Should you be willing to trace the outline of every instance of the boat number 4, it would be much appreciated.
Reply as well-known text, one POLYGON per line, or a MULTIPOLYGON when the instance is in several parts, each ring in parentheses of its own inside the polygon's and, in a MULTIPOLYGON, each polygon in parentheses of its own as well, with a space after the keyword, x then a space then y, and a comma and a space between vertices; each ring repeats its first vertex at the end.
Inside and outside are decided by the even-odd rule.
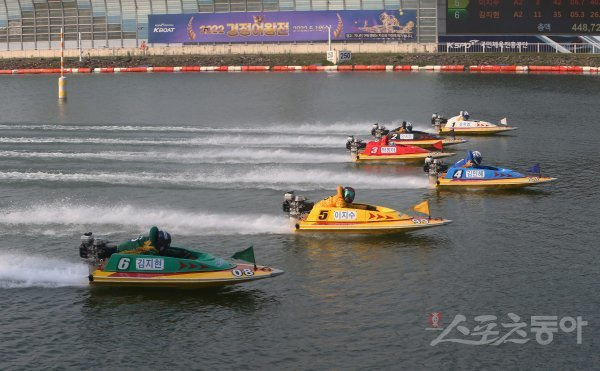
POLYGON ((126 270, 129 268, 130 262, 130 258, 121 258, 118 263, 117 268, 120 270, 126 270))
POLYGON ((242 270, 238 269, 234 269, 232 270, 232 274, 236 277, 249 276, 253 276, 254 274, 254 272, 250 269, 247 268, 242 270))

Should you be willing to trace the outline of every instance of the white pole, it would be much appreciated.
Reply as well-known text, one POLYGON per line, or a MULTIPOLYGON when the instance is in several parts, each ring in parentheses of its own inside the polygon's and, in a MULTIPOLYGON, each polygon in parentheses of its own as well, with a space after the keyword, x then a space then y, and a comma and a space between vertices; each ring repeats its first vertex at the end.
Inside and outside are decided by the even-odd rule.
POLYGON ((331 26, 327 25, 329 26, 325 26, 328 28, 328 51, 331 51, 331 26))
POLYGON ((58 96, 60 100, 65 100, 67 96, 66 87, 66 78, 64 75, 64 35, 63 28, 61 28, 60 36, 60 40, 61 60, 60 58, 61 75, 58 81, 58 96))
POLYGON ((81 37, 81 32, 79 32, 78 35, 78 41, 79 57, 79 62, 82 62, 82 54, 81 37))

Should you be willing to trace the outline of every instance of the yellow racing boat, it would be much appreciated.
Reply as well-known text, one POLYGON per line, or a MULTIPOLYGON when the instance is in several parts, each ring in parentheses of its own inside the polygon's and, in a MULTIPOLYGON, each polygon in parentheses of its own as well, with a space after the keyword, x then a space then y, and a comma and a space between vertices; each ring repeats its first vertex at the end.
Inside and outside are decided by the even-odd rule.
POLYGON ((462 111, 459 115, 447 119, 443 118, 436 114, 432 115, 432 123, 438 130, 440 134, 444 134, 475 135, 490 135, 512 131, 517 129, 517 127, 508 127, 506 119, 502 119, 499 125, 484 121, 469 119, 469 115, 467 111, 462 111))
MULTIPOLYGON (((292 191, 284 194, 283 210, 289 214, 292 228, 295 232, 338 233, 372 233, 387 234, 400 233, 438 226, 450 223, 448 219, 408 215, 387 207, 355 203, 348 203, 339 206, 328 203, 335 195, 315 204, 308 201, 305 197, 296 195, 292 191)), ((340 187, 338 187, 338 195, 340 187)))

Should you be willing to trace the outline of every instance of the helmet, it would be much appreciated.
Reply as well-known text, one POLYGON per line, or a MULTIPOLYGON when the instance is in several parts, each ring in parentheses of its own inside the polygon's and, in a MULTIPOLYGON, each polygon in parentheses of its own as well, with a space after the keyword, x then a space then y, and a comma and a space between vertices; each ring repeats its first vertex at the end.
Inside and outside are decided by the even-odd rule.
POLYGON ((351 187, 345 187, 343 191, 343 195, 344 201, 348 202, 346 203, 351 203, 354 201, 355 195, 355 190, 351 187))
POLYGON ((413 127, 412 123, 408 122, 410 123, 407 123, 406 127, 407 131, 411 132, 413 127))
POLYGON ((472 153, 472 157, 473 161, 476 165, 480 165, 482 162, 482 156, 480 152, 478 151, 473 151, 472 153))

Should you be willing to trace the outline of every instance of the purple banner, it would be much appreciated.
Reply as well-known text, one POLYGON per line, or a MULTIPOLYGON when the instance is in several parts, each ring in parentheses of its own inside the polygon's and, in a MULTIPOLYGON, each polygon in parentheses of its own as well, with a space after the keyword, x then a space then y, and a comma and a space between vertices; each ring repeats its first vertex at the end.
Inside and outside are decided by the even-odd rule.
POLYGON ((210 43, 267 42, 320 41, 328 41, 328 26, 331 26, 331 40, 376 40, 389 39, 406 42, 415 41, 416 10, 405 10, 401 13, 397 10, 342 10, 338 11, 304 11, 270 12, 216 13, 149 15, 148 43, 210 43))

